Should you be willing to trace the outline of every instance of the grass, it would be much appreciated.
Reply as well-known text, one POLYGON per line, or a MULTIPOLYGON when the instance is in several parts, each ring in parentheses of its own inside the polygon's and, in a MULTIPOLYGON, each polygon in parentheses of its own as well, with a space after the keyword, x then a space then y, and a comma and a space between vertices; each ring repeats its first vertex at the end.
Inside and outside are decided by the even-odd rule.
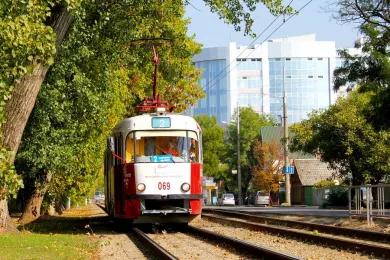
POLYGON ((58 234, 34 234, 32 233, 28 234, 24 233, 20 235, 0 235, 0 259, 59 259, 96 259, 95 255, 98 244, 97 239, 91 239, 91 237, 84 235, 58 234))
POLYGON ((17 227, 22 232, 19 234, 4 234, 0 235, 0 260, 7 259, 7 260, 20 259, 32 260, 39 259, 98 259, 99 236, 90 235, 91 230, 84 227, 94 221, 98 221, 103 218, 94 216, 93 207, 86 206, 84 207, 75 209, 67 212, 63 215, 54 217, 44 216, 29 224, 17 227))

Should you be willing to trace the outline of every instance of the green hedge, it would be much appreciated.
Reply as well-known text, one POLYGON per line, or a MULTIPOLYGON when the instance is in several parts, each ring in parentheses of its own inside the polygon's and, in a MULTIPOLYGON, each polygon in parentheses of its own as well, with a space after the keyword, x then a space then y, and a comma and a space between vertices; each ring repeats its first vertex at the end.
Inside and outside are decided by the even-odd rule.
POLYGON ((348 206, 348 188, 341 186, 333 186, 335 187, 331 187, 328 194, 327 193, 327 198, 325 202, 323 203, 322 207, 325 208, 328 206, 348 206))

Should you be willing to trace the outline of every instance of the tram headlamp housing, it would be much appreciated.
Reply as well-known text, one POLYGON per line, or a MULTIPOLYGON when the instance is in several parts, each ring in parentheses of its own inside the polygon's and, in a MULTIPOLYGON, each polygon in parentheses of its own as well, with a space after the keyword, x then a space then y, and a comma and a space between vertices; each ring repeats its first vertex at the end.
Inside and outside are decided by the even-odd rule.
POLYGON ((137 186, 137 190, 143 192, 146 188, 145 184, 141 183, 140 182, 137 186))
POLYGON ((189 191, 191 186, 190 185, 189 183, 183 183, 181 186, 181 190, 185 192, 188 192, 189 191))

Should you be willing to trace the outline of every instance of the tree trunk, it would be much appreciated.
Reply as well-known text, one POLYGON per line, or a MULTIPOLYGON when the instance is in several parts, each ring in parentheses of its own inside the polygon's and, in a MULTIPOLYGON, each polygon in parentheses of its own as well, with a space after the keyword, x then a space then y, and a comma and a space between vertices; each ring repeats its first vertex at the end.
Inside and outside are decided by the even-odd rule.
POLYGON ((52 173, 48 173, 43 183, 38 186, 43 186, 43 188, 40 187, 36 187, 32 194, 30 196, 23 213, 21 217, 18 222, 22 224, 26 224, 31 222, 35 220, 40 217, 41 213, 40 211, 43 199, 45 194, 49 187, 52 175, 52 173))
POLYGON ((62 199, 57 199, 55 203, 55 211, 60 215, 64 214, 63 213, 64 208, 62 203, 61 200, 62 199))
MULTIPOLYGON (((8 207, 8 201, 5 199, 1 200, 0 201, 0 234, 5 233, 17 233, 19 232, 15 227, 9 214, 8 207)), ((2 186, 4 187, 0 188, 0 198, 6 191, 6 186, 2 186)))
POLYGON ((12 221, 8 211, 8 207, 7 200, 0 200, 0 234, 3 233, 18 233, 18 231, 14 225, 12 221))
MULTIPOLYGON (((13 164, 21 141, 22 135, 28 119, 34 106, 38 92, 45 77, 48 70, 49 69, 39 64, 33 72, 34 73, 26 75, 15 83, 11 98, 6 105, 6 111, 7 119, 2 129, 3 133, 1 141, 3 146, 11 149, 14 153, 9 163, 13 164)), ((56 34, 56 49, 58 50, 67 32, 72 20, 72 15, 65 7, 54 8, 52 14, 51 19, 48 23, 54 30, 56 34)), ((7 200, 0 200, 0 232, 3 230, 8 231, 2 228, 2 226, 7 227, 13 226, 9 216, 7 200)))
MULTIPOLYGON (((6 105, 6 112, 7 118, 2 130, 3 130, 3 134, 2 143, 4 147, 11 148, 14 153, 10 162, 13 163, 20 144, 23 132, 33 108, 38 94, 44 79, 48 70, 48 68, 40 64, 38 64, 32 74, 25 75, 25 76, 15 83, 11 98, 6 105)), ((50 25, 56 33, 56 45, 57 51, 61 44, 69 27, 72 20, 72 14, 63 7, 58 13, 54 13, 50 25)))

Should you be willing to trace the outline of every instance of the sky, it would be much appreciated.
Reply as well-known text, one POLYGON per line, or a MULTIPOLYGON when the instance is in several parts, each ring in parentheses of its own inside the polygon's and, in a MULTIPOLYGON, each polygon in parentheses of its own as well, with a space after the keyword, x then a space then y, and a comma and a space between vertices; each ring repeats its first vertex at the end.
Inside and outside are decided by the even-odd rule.
MULTIPOLYGON (((358 35, 357 24, 342 24, 332 18, 332 13, 324 11, 328 7, 327 0, 313 0, 310 4, 305 7, 298 15, 293 17, 289 20, 270 37, 267 39, 273 39, 277 38, 310 34, 316 34, 316 40, 323 41, 334 41, 336 44, 336 48, 342 48, 353 47, 355 41, 358 35)), ((188 35, 196 35, 195 40, 203 45, 204 48, 211 47, 219 47, 228 46, 229 41, 236 42, 238 46, 250 44, 255 40, 249 36, 244 36, 244 31, 235 32, 233 25, 225 24, 223 20, 219 19, 218 15, 211 12, 208 6, 205 6, 203 0, 190 0, 191 5, 188 5, 186 9, 186 16, 192 19, 188 29, 188 35)), ((264 6, 259 5, 253 17, 254 19, 253 31, 258 35, 275 19, 264 6)), ((274 24, 257 39, 254 43, 262 43, 283 21, 281 16, 274 24)), ((291 5, 296 11, 306 4, 310 0, 294 0, 291 5)), ((285 5, 291 1, 285 2, 285 5)))

